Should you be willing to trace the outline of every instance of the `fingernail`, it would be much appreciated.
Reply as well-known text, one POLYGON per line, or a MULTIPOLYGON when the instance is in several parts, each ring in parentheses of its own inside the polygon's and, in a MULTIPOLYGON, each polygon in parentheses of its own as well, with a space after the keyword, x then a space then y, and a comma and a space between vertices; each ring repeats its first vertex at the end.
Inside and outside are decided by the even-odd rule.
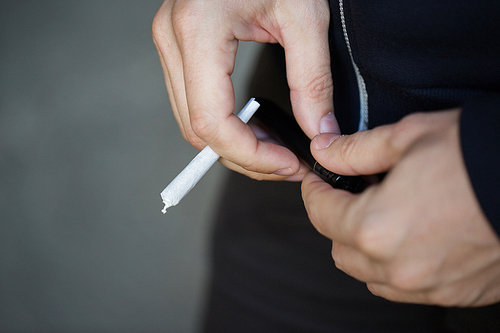
POLYGON ((340 133, 340 132, 337 121, 333 113, 330 112, 323 117, 320 122, 320 133, 340 133))
POLYGON ((274 173, 274 174, 282 176, 291 176, 295 174, 295 171, 291 168, 283 168, 285 169, 281 169, 275 172, 274 173))
POLYGON ((313 148, 318 149, 324 149, 330 146, 337 138, 341 136, 341 135, 333 133, 323 133, 325 134, 320 134, 316 136, 313 140, 313 148))

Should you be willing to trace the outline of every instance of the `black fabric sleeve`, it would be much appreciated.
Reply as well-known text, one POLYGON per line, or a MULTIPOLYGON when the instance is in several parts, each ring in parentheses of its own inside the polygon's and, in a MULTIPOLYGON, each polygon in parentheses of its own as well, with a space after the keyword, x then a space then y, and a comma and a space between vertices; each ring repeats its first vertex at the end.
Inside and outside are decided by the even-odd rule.
POLYGON ((460 132, 462 151, 471 182, 478 200, 486 216, 499 236, 500 234, 500 126, 500 93, 479 96, 465 103, 461 117, 460 132))

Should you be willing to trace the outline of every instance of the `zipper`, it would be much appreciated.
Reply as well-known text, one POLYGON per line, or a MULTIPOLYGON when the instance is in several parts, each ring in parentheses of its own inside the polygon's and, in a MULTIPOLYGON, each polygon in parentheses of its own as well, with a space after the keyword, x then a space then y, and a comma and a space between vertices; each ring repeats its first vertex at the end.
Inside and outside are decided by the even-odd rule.
POLYGON ((350 57, 353 68, 354 69, 358 86, 360 110, 359 109, 360 117, 358 128, 358 131, 367 130, 368 128, 369 111, 368 108, 368 96, 366 88, 365 82, 361 74, 359 69, 354 60, 349 40, 345 19, 344 11, 343 0, 339 0, 340 14, 342 28, 344 37, 350 57))

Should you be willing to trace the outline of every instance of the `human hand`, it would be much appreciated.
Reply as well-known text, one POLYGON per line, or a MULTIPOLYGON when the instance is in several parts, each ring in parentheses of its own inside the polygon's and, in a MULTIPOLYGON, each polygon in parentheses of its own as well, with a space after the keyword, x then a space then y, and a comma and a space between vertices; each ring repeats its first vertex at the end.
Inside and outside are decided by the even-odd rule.
POLYGON ((469 181, 461 154, 459 140, 459 109, 441 112, 410 115, 397 123, 342 137, 330 134, 320 134, 311 143, 312 153, 319 163, 336 173, 350 175, 366 175, 389 171, 381 183, 374 185, 357 195, 334 189, 310 172, 304 179, 302 189, 304 201, 311 221, 318 231, 333 240, 332 255, 337 267, 357 279, 366 283, 372 293, 393 301, 454 306, 482 306, 500 301, 500 242, 481 210, 469 181))
MULTIPOLYGON (((305 133, 311 138, 319 133, 320 119, 333 111, 333 89, 328 42, 329 11, 328 2, 324 0, 219 0, 213 1, 191 0, 165 0, 155 18, 153 24, 153 37, 158 50, 173 111, 184 138, 198 149, 208 145, 223 158, 221 162, 230 168, 259 179, 278 179, 296 174, 301 166, 298 159, 287 149, 274 144, 257 140, 251 129, 232 114, 235 107, 235 98, 230 76, 234 69, 238 40, 281 44, 285 49, 288 81, 291 91, 291 100, 295 116, 305 133)), ((336 120, 331 122, 332 131, 339 132, 336 120)))

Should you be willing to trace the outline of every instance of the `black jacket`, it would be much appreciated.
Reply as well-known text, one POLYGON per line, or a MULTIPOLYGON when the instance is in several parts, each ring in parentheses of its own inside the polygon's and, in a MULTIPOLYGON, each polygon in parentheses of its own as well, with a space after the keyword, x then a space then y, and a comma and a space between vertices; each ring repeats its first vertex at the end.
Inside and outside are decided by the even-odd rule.
POLYGON ((466 166, 477 197, 488 219, 500 235, 500 131, 496 128, 500 120, 500 1, 440 0, 403 1, 373 0, 330 0, 331 18, 330 40, 335 89, 335 112, 344 133, 357 131, 362 113, 368 116, 365 125, 369 128, 397 121, 409 113, 420 111, 434 111, 457 107, 463 107, 461 119, 461 145, 466 166))

